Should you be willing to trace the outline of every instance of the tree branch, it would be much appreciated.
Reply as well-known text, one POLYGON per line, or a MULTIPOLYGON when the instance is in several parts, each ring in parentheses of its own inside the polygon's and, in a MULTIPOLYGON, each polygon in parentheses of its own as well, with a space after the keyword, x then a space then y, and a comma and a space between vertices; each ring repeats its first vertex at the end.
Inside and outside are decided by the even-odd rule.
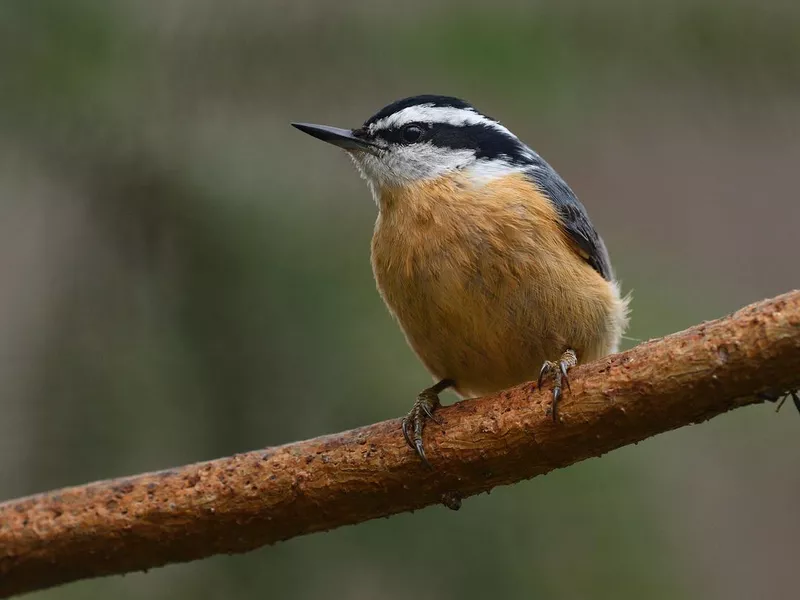
POLYGON ((129 572, 226 553, 242 552, 298 536, 441 503, 457 509, 461 498, 538 475, 684 425, 699 422, 738 407, 761 402, 754 394, 771 390, 777 392, 800 387, 800 290, 743 308, 734 315, 643 344, 631 350, 575 369, 570 375, 571 387, 559 406, 560 422, 555 424, 546 414, 551 392, 525 384, 486 398, 469 400, 441 409, 442 425, 428 424, 425 443, 434 470, 427 470, 405 444, 397 419, 350 431, 166 471, 79 486, 0 504, 0 598, 85 578, 129 572))

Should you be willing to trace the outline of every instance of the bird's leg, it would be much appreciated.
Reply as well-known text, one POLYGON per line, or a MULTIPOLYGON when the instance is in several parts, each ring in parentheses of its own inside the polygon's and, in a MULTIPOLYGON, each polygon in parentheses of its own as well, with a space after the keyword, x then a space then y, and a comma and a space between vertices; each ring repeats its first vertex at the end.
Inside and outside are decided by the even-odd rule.
POLYGON ((765 392, 758 394, 758 397, 766 401, 775 402, 779 401, 776 407, 776 413, 780 410, 787 399, 791 397, 796 408, 800 412, 800 391, 796 390, 789 390, 788 392, 782 393, 765 392))
POLYGON ((427 418, 441 424, 441 419, 434 415, 435 410, 440 406, 439 393, 455 385, 454 380, 444 379, 424 390, 418 394, 416 401, 409 413, 402 419, 402 432, 407 443, 419 456, 424 464, 430 468, 431 466, 425 454, 422 439, 422 434, 427 418))
POLYGON ((569 381, 567 373, 569 369, 577 365, 577 357, 575 351, 571 349, 567 349, 562 355, 558 362, 549 361, 545 361, 541 369, 537 383, 537 387, 541 388, 542 382, 545 376, 552 373, 554 378, 553 397, 551 412, 553 420, 557 422, 557 405, 562 393, 562 381, 569 390, 569 381))

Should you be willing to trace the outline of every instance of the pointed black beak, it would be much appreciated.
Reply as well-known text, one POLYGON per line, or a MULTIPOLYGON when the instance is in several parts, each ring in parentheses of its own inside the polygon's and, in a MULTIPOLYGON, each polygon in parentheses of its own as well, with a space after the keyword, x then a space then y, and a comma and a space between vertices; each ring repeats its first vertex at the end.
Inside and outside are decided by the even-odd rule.
POLYGON ((358 150, 371 152, 378 148, 376 145, 355 136, 353 131, 348 129, 343 129, 329 126, 304 123, 291 123, 295 128, 316 138, 347 150, 358 150))

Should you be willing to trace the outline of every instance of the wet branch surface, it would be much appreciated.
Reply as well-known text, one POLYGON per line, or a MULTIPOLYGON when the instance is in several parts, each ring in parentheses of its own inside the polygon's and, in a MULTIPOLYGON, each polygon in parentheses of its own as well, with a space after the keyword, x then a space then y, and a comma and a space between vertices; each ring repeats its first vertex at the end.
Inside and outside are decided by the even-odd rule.
POLYGON ((462 498, 551 471, 682 426, 703 421, 732 409, 761 402, 755 394, 800 388, 800 290, 749 306, 728 317, 694 327, 570 371, 571 388, 560 402, 558 424, 546 414, 550 399, 548 384, 542 391, 527 383, 488 397, 461 402, 441 409, 442 424, 429 423, 425 431, 426 448, 433 470, 426 469, 402 439, 399 418, 354 430, 169 470, 64 489, 0 504, 0 598, 86 578, 124 573, 226 553, 238 553, 298 536, 438 504, 457 508, 462 498))

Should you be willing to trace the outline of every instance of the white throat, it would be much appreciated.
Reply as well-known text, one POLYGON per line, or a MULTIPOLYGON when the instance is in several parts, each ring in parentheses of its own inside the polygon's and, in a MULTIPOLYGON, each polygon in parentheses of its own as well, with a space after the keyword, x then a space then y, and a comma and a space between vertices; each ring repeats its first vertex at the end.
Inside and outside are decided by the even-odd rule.
POLYGON ((462 175, 466 181, 475 186, 483 186, 497 179, 532 168, 530 166, 514 164, 502 159, 478 159, 472 150, 456 150, 439 148, 431 144, 425 144, 425 149, 416 144, 412 152, 401 152, 410 148, 399 148, 400 152, 393 152, 394 156, 378 156, 353 151, 349 154, 361 176, 366 181, 376 203, 380 207, 380 193, 383 188, 400 188, 419 182, 432 180, 457 174, 462 175))

